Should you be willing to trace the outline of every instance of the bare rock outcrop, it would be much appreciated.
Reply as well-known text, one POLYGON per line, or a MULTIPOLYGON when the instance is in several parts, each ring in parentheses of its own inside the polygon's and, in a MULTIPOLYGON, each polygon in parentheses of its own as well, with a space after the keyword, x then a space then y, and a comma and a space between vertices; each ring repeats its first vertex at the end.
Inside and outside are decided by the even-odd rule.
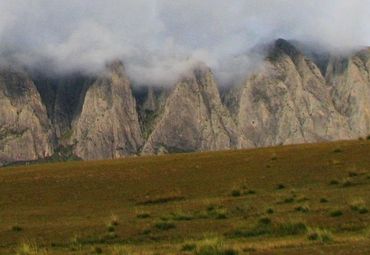
POLYGON ((47 157, 52 155, 53 151, 51 126, 48 118, 46 109, 42 102, 40 95, 31 79, 25 72, 12 69, 11 67, 0 70, 0 165, 3 164, 18 161, 29 161, 47 157))
POLYGON ((275 42, 269 53, 262 68, 256 73, 247 79, 245 83, 234 91, 232 99, 238 103, 233 108, 233 112, 242 133, 251 140, 256 147, 284 144, 300 143, 339 139, 351 137, 346 118, 337 112, 332 102, 328 86, 318 67, 287 41, 280 39, 275 42))
POLYGON ((161 113, 157 119, 156 124, 144 147, 143 153, 180 152, 217 150, 221 150, 240 147, 241 139, 244 143, 248 143, 240 138, 236 126, 227 110, 222 104, 217 86, 212 73, 208 67, 201 65, 187 75, 175 86, 170 94, 167 98, 161 113))
POLYGON ((132 94, 129 80, 126 74, 122 62, 116 61, 108 66, 106 70, 88 89, 84 98, 80 115, 76 119, 73 126, 73 132, 71 140, 75 147, 74 151, 77 156, 83 159, 107 159, 120 158, 129 155, 137 154, 143 143, 136 107, 136 102, 132 94))
POLYGON ((349 128, 351 132, 355 133, 355 136, 366 136, 370 134, 370 48, 361 51, 349 57, 333 57, 331 58, 327 69, 326 76, 327 81, 331 89, 331 94, 336 110, 348 118, 349 128))

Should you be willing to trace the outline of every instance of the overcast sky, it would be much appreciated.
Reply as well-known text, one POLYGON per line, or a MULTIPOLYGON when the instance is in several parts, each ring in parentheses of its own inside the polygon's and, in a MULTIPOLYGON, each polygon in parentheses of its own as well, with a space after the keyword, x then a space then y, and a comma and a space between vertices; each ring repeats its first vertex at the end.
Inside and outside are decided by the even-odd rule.
POLYGON ((243 73, 253 65, 255 60, 246 53, 258 43, 266 43, 280 37, 319 44, 323 47, 334 52, 342 52, 363 45, 370 45, 370 0, 146 0, 0 0, 0 53, 3 60, 10 57, 28 65, 34 66, 49 60, 58 71, 66 72, 78 69, 92 71, 99 70, 105 62, 119 57, 124 61, 129 73, 134 80, 140 83, 172 83, 179 73, 183 72, 198 60, 204 61, 223 77, 232 76, 243 73))

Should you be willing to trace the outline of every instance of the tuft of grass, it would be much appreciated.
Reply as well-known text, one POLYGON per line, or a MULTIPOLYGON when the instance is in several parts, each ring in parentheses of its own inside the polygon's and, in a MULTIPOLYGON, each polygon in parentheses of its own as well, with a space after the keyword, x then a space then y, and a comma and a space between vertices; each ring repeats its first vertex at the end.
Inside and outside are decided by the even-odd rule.
POLYGON ((210 207, 207 207, 206 211, 202 212, 198 212, 195 216, 195 217, 203 219, 211 218, 212 219, 220 219, 218 220, 226 219, 227 217, 228 210, 226 208, 213 206, 208 206, 210 207))
POLYGON ((333 152, 336 153, 341 153, 344 151, 340 148, 336 148, 336 150, 335 148, 333 152))
POLYGON ((348 174, 349 177, 356 177, 360 174, 359 173, 352 171, 351 170, 348 174))
POLYGON ((342 186, 345 187, 349 187, 354 185, 352 184, 354 184, 350 178, 344 178, 342 181, 342 186))
POLYGON ((234 189, 233 191, 232 189, 231 196, 236 197, 240 197, 241 195, 241 191, 237 189, 234 189))
POLYGON ((300 205, 302 206, 297 206, 295 209, 296 211, 304 213, 308 213, 310 210, 310 209, 309 205, 300 205))
POLYGON ((119 217, 117 215, 113 214, 111 214, 109 222, 110 225, 114 226, 118 226, 119 224, 119 217))
POLYGON ((332 241, 333 239, 332 233, 328 230, 319 228, 309 228, 308 231, 307 235, 307 239, 311 241, 317 241, 323 243, 327 243, 332 241))
POLYGON ((222 240, 218 239, 212 239, 210 240, 205 240, 199 245, 194 254, 197 255, 237 255, 240 253, 236 250, 231 248, 225 247, 225 246, 222 240))
POLYGON ((185 197, 180 195, 175 194, 173 195, 172 195, 161 197, 150 198, 143 201, 136 203, 139 205, 148 205, 161 204, 165 204, 167 203, 180 201, 185 200, 185 197))
POLYGON ((20 232, 24 229, 23 228, 17 225, 15 225, 11 227, 11 230, 15 232, 20 232))
POLYGON ((320 201, 320 203, 328 203, 329 201, 329 200, 325 198, 321 198, 320 201))
POLYGON ((245 230, 237 230, 232 233, 230 237, 239 238, 243 237, 245 238, 261 236, 267 235, 280 237, 283 236, 288 236, 305 234, 308 228, 305 223, 299 222, 280 222, 274 223, 268 218, 261 218, 258 222, 253 228, 245 230))
POLYGON ((256 194, 256 191, 254 190, 248 190, 243 193, 246 195, 252 195, 256 194))
POLYGON ((17 249, 15 254, 18 255, 47 255, 47 254, 46 250, 42 249, 41 250, 35 242, 26 241, 21 243, 20 243, 17 249))
POLYGON ((151 217, 151 215, 149 213, 145 212, 141 212, 137 214, 136 217, 140 219, 146 219, 151 217))
POLYGON ((276 187, 277 190, 281 190, 286 188, 287 187, 283 184, 278 184, 276 187))
POLYGON ((263 225, 269 225, 273 222, 272 221, 271 219, 267 217, 262 217, 264 218, 260 218, 258 221, 258 224, 263 225))
POLYGON ((274 213, 274 209, 272 208, 268 208, 266 212, 268 214, 273 214, 274 213))
POLYGON ((365 214, 369 212, 369 211, 364 200, 360 198, 353 200, 350 204, 350 208, 354 211, 355 211, 361 214, 365 214))
POLYGON ((331 217, 341 217, 343 214, 344 213, 340 210, 333 210, 335 211, 331 211, 330 214, 331 217))
POLYGON ((111 247, 110 252, 109 254, 112 255, 129 255, 129 252, 127 248, 123 246, 116 245, 116 246, 111 247))
POLYGON ((304 202, 309 201, 309 198, 305 197, 306 196, 302 196, 298 198, 297 197, 297 202, 304 202))
POLYGON ((190 252, 195 251, 197 247, 197 245, 193 243, 187 243, 183 245, 182 244, 181 251, 190 252))
POLYGON ((97 246, 93 248, 93 253, 98 254, 103 254, 103 249, 100 247, 97 246))
POLYGON ((330 181, 330 185, 339 185, 339 181, 334 179, 335 180, 332 180, 330 181))
POLYGON ((165 231, 176 228, 176 225, 175 224, 171 222, 162 221, 154 224, 154 228, 159 229, 157 230, 165 231))
POLYGON ((82 245, 80 235, 78 234, 76 234, 70 239, 69 246, 72 251, 78 251, 82 249, 82 245))
POLYGON ((279 203, 286 204, 293 203, 295 200, 295 198, 293 197, 288 197, 284 199, 279 203))
POLYGON ((111 215, 107 221, 106 225, 108 233, 112 235, 113 234, 115 233, 116 228, 119 224, 119 219, 117 215, 113 214, 111 214, 111 215))
POLYGON ((107 231, 110 232, 115 232, 115 226, 111 225, 108 225, 107 227, 107 231))
POLYGON ((169 218, 175 221, 189 221, 194 219, 194 215, 193 217, 191 214, 183 212, 184 211, 177 211, 179 212, 171 213, 169 216, 169 218))

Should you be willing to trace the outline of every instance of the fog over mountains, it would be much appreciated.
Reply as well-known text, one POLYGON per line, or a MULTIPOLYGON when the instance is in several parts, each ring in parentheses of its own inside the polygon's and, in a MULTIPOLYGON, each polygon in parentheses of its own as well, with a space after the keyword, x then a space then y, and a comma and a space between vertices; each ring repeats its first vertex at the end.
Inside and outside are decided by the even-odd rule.
POLYGON ((135 155, 249 148, 285 144, 326 141, 342 139, 354 139, 370 135, 370 49, 364 45, 370 45, 369 1, 256 1, 172 1, 166 0, 110 1, 75 1, 16 0, 0 2, 0 110, 0 165, 18 161, 28 161, 48 158, 59 159, 110 159, 135 155))
POLYGON ((118 58, 124 60, 128 74, 135 83, 162 85, 173 85, 179 76, 193 66, 195 62, 202 61, 211 67, 222 84, 234 81, 236 76, 241 79, 245 78, 246 70, 254 70, 257 62, 261 62, 265 55, 249 53, 257 45, 266 44, 278 38, 292 39, 310 43, 313 47, 338 53, 347 52, 370 44, 370 32, 369 19, 370 0, 347 0, 305 0, 301 1, 289 0, 278 1, 268 0, 233 0, 229 1, 213 0, 181 0, 177 1, 167 0, 108 0, 104 1, 96 0, 83 1, 71 0, 60 1, 56 0, 2 0, 0 4, 0 48, 1 62, 14 61, 35 68, 62 73, 80 70, 87 72, 102 71, 106 62, 118 58))

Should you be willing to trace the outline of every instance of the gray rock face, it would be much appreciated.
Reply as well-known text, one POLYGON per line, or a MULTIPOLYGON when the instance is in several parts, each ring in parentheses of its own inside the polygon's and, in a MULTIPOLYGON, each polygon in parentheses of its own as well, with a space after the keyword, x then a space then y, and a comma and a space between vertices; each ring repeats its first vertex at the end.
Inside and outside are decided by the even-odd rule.
POLYGON ((210 69, 201 64, 183 76, 175 86, 167 88, 137 87, 133 93, 122 63, 117 61, 107 66, 106 70, 97 77, 74 76, 49 79, 35 78, 34 82, 25 72, 3 69, 0 73, 0 165, 7 162, 36 160, 50 156, 61 148, 73 153, 78 157, 86 160, 119 158, 131 155, 199 151, 221 150, 345 139, 356 139, 370 134, 370 49, 366 49, 346 57, 338 57, 302 50, 303 45, 293 44, 283 40, 277 40, 269 49, 263 66, 240 85, 222 91, 222 102, 218 86, 210 69))
POLYGON ((242 87, 238 88, 231 100, 237 103, 232 108, 240 129, 244 136, 250 138, 256 147, 283 144, 299 143, 348 138, 352 136, 345 117, 337 112, 332 102, 328 86, 318 67, 303 55, 294 47, 284 40, 278 40, 272 48, 261 70, 249 78, 242 87))
POLYGON ((232 120, 228 112, 221 102, 219 92, 212 73, 208 68, 201 66, 193 71, 178 83, 168 97, 162 111, 156 122, 154 130, 148 139, 144 147, 143 153, 179 152, 194 151, 221 150, 240 147, 240 138, 235 124, 232 120))
POLYGON ((75 154, 79 157, 86 160, 95 159, 109 159, 118 158, 138 153, 139 150, 143 143, 136 107, 136 103, 132 93, 129 80, 124 71, 123 65, 119 62, 115 62, 108 67, 105 73, 92 84, 87 90, 80 115, 76 119, 73 126, 73 134, 71 140, 75 145, 75 154))
POLYGON ((359 52, 350 58, 333 58, 330 60, 326 75, 326 78, 331 89, 331 94, 336 110, 348 118, 349 128, 357 137, 369 135, 370 131, 370 48, 359 52))
POLYGON ((51 127, 47 115, 46 109, 42 103, 40 96, 32 80, 23 72, 7 69, 0 70, 0 165, 6 163, 17 161, 24 161, 35 160, 46 157, 51 156, 53 152, 51 127))
POLYGON ((34 81, 36 86, 47 109, 48 116, 53 126, 53 129, 58 142, 63 144, 67 141, 71 134, 72 123, 74 119, 81 111, 82 104, 86 91, 86 87, 92 83, 93 79, 79 74, 74 74, 63 77, 59 77, 55 78, 45 77, 41 75, 34 75, 34 81))

